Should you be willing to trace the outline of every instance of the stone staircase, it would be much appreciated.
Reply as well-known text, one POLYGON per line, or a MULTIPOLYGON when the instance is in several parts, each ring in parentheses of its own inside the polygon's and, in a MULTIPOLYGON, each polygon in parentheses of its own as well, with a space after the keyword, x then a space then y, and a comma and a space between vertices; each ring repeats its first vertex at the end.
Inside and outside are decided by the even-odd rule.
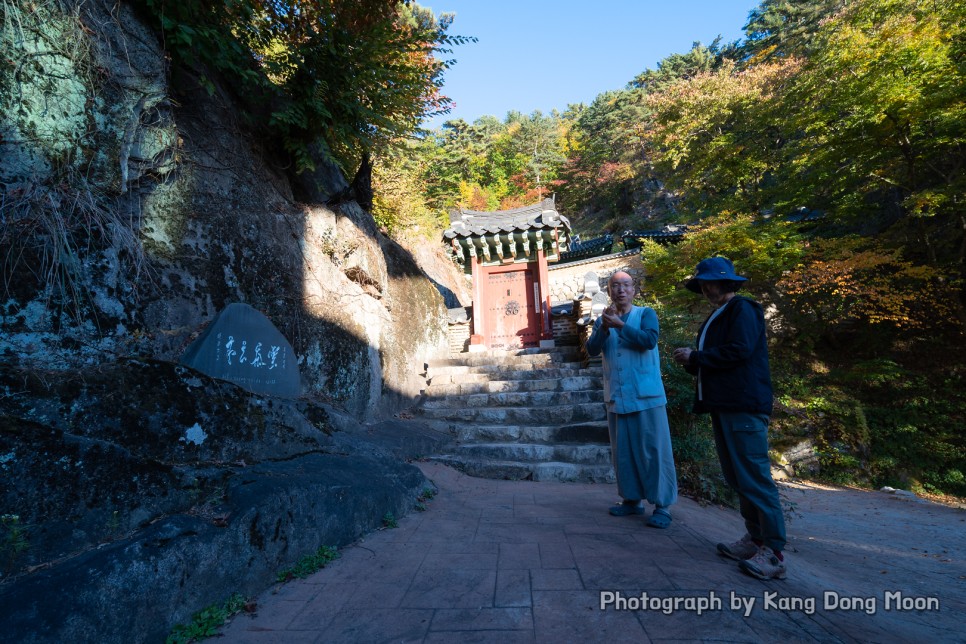
POLYGON ((613 482, 600 366, 584 367, 576 346, 551 349, 529 349, 462 354, 458 358, 430 361, 427 366, 427 388, 415 413, 426 424, 456 436, 455 446, 450 452, 432 457, 471 475, 484 478, 613 482))

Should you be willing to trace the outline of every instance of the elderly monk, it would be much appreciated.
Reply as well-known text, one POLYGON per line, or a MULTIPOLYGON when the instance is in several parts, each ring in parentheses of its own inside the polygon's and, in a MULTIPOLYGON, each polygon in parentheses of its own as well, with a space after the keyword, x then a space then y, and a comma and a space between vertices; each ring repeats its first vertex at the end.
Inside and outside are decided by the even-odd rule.
POLYGON ((615 516, 639 515, 644 513, 641 500, 645 499, 656 506, 646 525, 657 528, 667 528, 671 522, 670 506, 677 501, 677 483, 657 344, 659 333, 658 320, 654 309, 632 305, 637 285, 627 272, 617 271, 609 278, 608 287, 611 304, 595 322, 587 347, 590 356, 602 355, 604 392, 613 462, 621 501, 608 511, 615 516))

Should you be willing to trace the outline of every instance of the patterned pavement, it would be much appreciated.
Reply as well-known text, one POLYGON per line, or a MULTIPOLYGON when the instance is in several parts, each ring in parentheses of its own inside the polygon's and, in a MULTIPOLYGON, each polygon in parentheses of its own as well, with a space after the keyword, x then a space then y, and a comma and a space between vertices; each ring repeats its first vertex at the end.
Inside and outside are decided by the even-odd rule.
POLYGON ((675 519, 667 531, 645 527, 646 516, 611 518, 606 510, 617 498, 615 485, 475 479, 435 462, 417 464, 439 490, 424 510, 399 519, 397 528, 377 531, 341 551, 341 557, 311 577, 274 587, 258 597, 254 615, 241 614, 223 629, 224 641, 245 643, 416 642, 696 642, 964 642, 962 615, 966 613, 966 511, 904 496, 785 482, 781 490, 796 512, 789 523, 788 580, 763 582, 740 573, 735 562, 717 556, 714 543, 739 538, 744 530, 737 512, 682 499, 672 509, 675 519))

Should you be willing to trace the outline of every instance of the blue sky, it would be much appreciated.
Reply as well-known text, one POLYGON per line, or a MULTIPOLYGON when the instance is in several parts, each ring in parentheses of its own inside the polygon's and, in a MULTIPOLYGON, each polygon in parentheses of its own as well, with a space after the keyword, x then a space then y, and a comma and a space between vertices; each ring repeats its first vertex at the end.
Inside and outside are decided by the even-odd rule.
POLYGON ((622 88, 645 68, 655 69, 659 61, 671 54, 687 52, 696 40, 708 45, 718 34, 727 42, 741 38, 750 11, 760 5, 760 0, 423 0, 419 3, 437 13, 456 13, 449 34, 478 37, 478 42, 456 47, 451 57, 458 63, 446 72, 443 92, 457 103, 448 116, 435 118, 424 126, 437 128, 444 120, 461 118, 470 122, 487 113, 503 120, 507 112, 514 109, 527 115, 537 109, 546 114, 555 109, 562 111, 571 103, 589 103, 601 92, 622 88))

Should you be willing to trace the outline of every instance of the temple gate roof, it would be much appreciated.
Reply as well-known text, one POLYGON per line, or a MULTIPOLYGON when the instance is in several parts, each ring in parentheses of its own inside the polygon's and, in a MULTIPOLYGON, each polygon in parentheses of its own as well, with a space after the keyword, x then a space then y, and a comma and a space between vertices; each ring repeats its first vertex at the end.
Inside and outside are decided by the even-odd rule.
POLYGON ((562 251, 567 249, 570 237, 570 221, 556 211, 554 200, 549 198, 533 205, 509 210, 489 211, 457 210, 450 213, 450 226, 442 235, 451 245, 459 261, 465 263, 467 258, 481 256, 485 264, 532 261, 536 257, 535 250, 540 247, 546 252, 548 261, 556 261, 562 251))

